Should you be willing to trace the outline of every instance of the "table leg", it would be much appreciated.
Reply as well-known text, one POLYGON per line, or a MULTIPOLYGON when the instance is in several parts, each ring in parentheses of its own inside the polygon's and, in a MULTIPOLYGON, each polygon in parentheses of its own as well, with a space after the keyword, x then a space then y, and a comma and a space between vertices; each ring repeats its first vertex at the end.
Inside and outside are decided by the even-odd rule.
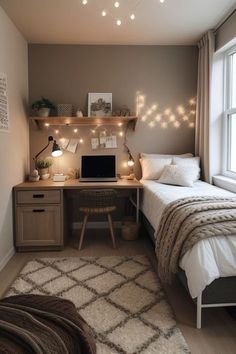
POLYGON ((136 222, 138 225, 139 221, 139 206, 140 202, 139 197, 139 188, 137 188, 136 193, 136 222))

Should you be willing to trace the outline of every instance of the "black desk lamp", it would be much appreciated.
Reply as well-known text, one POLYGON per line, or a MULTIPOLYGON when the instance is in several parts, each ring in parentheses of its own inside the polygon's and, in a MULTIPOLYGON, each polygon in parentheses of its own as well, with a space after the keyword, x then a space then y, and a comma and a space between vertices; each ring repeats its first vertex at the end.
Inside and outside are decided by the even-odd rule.
POLYGON ((46 150, 49 145, 50 145, 51 141, 53 141, 52 153, 50 154, 54 157, 58 157, 62 155, 62 152, 59 146, 56 142, 52 136, 49 136, 48 138, 48 142, 46 146, 38 153, 37 153, 33 159, 35 162, 35 167, 37 170, 37 159, 42 152, 46 150))

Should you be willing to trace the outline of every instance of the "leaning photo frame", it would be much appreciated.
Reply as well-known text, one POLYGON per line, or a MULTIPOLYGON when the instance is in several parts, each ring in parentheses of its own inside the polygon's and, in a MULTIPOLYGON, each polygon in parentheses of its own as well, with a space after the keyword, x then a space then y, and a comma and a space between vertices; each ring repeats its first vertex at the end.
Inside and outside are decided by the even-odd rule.
POLYGON ((88 93, 88 117, 93 117, 97 116, 98 117, 102 117, 111 116, 112 114, 112 93, 88 93))

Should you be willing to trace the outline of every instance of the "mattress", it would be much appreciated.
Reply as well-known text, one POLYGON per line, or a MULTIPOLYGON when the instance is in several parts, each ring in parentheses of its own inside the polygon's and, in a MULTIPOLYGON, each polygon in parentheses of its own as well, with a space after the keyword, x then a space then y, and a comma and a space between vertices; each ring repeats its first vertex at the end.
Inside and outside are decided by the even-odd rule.
MULTIPOLYGON (((188 283, 188 288, 193 299, 200 295, 207 285, 216 279, 220 277, 236 276, 236 235, 227 237, 223 236, 201 240, 190 250, 184 255, 180 261, 180 267, 185 271, 188 283)), ((141 209, 155 231, 155 238, 158 238, 157 231, 163 211, 167 205, 171 202, 181 198, 196 196, 235 196, 235 194, 201 181, 196 181, 193 188, 167 185, 158 183, 157 181, 145 180, 140 180, 144 186, 141 202, 141 209)))

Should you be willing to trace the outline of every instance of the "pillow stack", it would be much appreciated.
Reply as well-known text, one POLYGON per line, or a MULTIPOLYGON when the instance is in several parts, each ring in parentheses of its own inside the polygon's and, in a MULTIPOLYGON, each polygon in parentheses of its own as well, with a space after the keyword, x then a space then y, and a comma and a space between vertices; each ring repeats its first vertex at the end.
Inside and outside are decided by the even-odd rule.
POLYGON ((174 155, 146 154, 142 153, 141 156, 140 161, 142 169, 142 179, 147 180, 156 180, 161 183, 180 186, 193 187, 194 183, 200 178, 200 157, 193 157, 193 154, 174 155))

